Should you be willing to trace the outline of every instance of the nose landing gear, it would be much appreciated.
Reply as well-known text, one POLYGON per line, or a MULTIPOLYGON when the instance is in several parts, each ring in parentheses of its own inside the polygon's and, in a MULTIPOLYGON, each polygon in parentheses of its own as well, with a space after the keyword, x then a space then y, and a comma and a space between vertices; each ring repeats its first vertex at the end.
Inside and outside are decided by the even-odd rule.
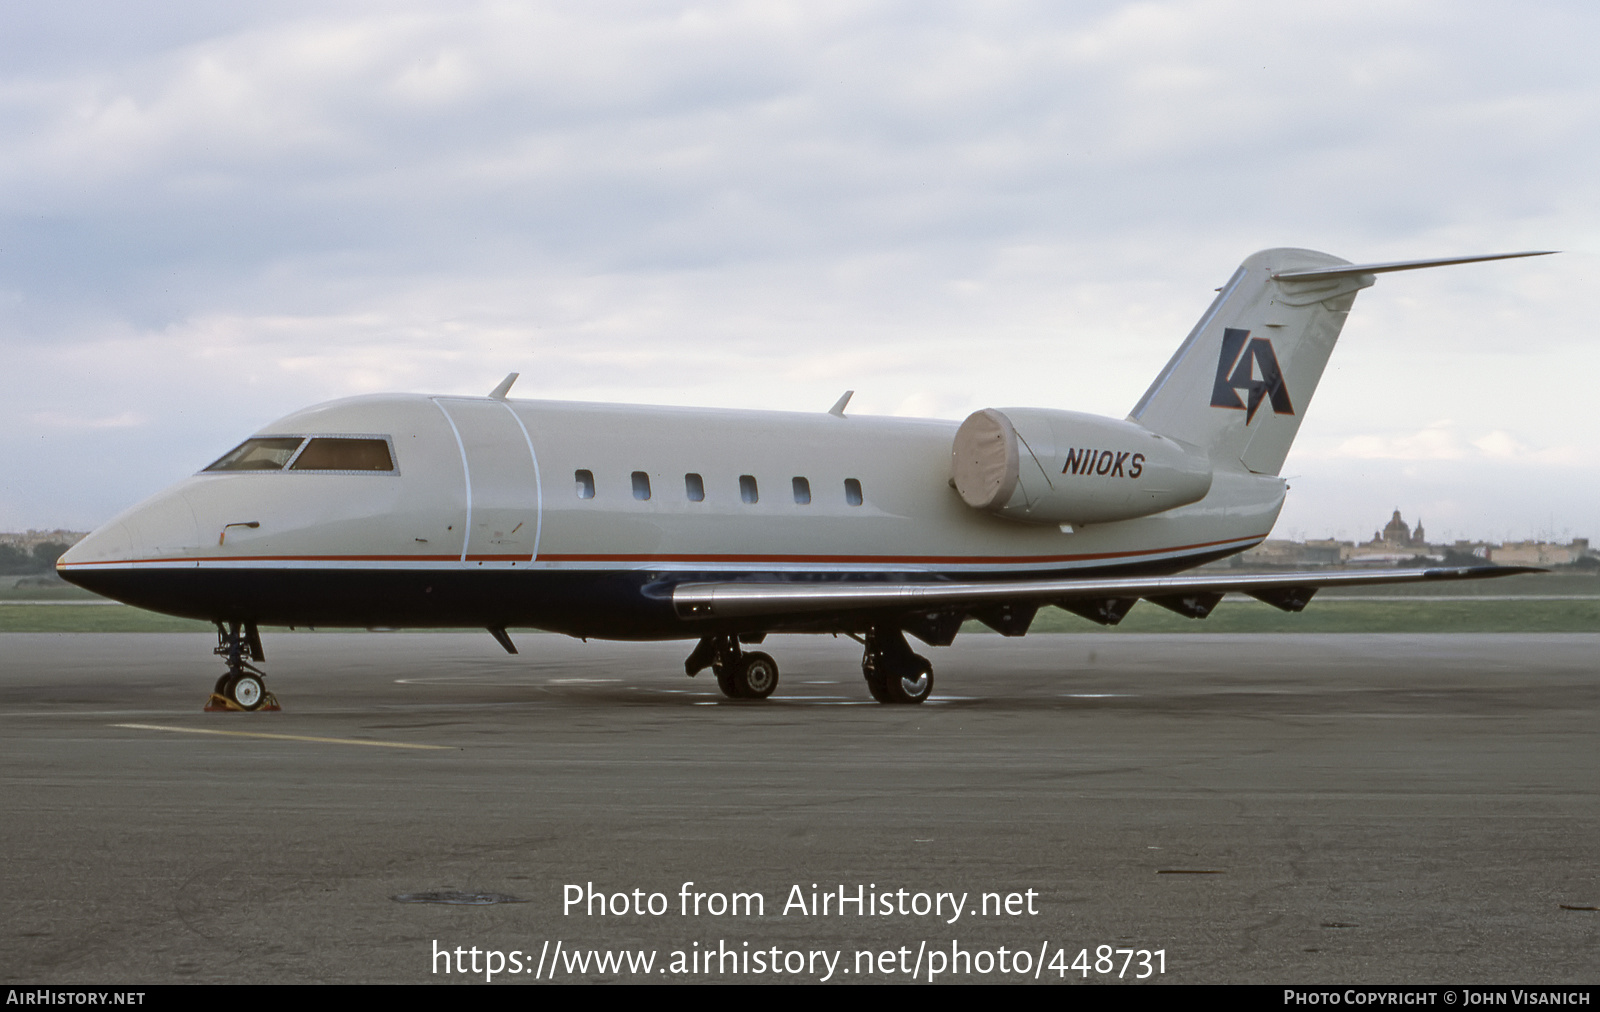
POLYGON ((218 644, 213 653, 225 659, 228 670, 218 680, 204 709, 208 712, 277 711, 281 709, 275 696, 264 687, 264 673, 251 662, 264 660, 264 653, 256 623, 234 621, 225 626, 217 621, 218 644))

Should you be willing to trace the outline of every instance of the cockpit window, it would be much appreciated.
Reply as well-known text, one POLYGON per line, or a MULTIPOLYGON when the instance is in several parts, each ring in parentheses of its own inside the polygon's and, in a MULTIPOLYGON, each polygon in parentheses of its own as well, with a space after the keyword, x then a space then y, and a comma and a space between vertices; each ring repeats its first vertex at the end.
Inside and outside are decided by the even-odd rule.
POLYGON ((273 471, 282 469, 304 440, 300 437, 250 438, 207 467, 204 471, 273 471))
POLYGON ((314 437, 290 465, 291 471, 393 471, 394 467, 387 440, 380 438, 314 437))
POLYGON ((282 471, 340 473, 379 473, 398 474, 389 437, 355 436, 311 436, 298 435, 250 438, 206 468, 205 472, 234 471, 282 471))

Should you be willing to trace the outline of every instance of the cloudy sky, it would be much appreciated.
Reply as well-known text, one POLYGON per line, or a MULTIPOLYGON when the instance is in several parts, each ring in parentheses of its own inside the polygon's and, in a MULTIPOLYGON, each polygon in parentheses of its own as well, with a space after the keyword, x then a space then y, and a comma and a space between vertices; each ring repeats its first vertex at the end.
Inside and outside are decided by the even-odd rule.
POLYGON ((855 411, 960 418, 978 407, 1033 404, 1124 416, 1241 258, 1265 246, 1306 246, 1360 261, 1532 249, 1564 249, 1562 256, 1389 276, 1361 296, 1286 468, 1294 486, 1277 535, 1366 537, 1398 507, 1438 537, 1600 536, 1595 269, 1600 260, 1600 8, 1593 4, 1355 0, 1321 5, 1212 0, 1145 3, 659 2, 125 4, 0 2, 0 529, 91 525, 205 464, 270 419, 321 399, 382 390, 483 393, 514 369, 522 397, 825 410, 847 386, 855 411))

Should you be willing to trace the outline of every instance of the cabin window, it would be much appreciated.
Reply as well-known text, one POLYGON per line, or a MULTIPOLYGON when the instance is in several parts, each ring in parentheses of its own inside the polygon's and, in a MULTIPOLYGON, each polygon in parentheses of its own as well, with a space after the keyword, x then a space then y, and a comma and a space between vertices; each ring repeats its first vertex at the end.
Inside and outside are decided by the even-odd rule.
POLYGON ((250 438, 204 469, 206 471, 274 471, 282 469, 303 442, 303 437, 250 438))
POLYGON ((591 499, 595 497, 595 483, 591 470, 581 469, 575 472, 576 496, 580 499, 591 499))
POLYGON ((689 501, 696 502, 704 502, 705 495, 703 479, 699 473, 686 473, 685 478, 686 495, 689 501))
POLYGON ((844 482, 845 496, 847 504, 851 506, 860 506, 863 502, 862 486, 859 480, 852 478, 847 478, 844 482))
POLYGON ((291 463, 289 469, 296 471, 394 471, 394 465, 387 440, 382 438, 313 437, 291 463))
POLYGON ((794 503, 801 505, 811 504, 811 493, 808 478, 796 476, 792 480, 794 503))
POLYGON ((651 498, 650 480, 648 473, 640 471, 634 471, 631 476, 633 498, 645 502, 651 498))
POLYGON ((755 504, 759 500, 757 481, 753 475, 740 475, 739 481, 741 500, 747 504, 755 504))

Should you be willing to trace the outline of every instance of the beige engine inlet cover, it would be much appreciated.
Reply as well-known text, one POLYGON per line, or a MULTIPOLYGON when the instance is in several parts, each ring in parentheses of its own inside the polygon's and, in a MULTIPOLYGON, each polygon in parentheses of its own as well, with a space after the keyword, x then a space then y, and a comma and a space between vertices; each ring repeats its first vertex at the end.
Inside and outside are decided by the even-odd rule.
POLYGON ((993 409, 984 409, 970 415, 960 426, 953 442, 952 475, 957 491, 968 505, 981 510, 1004 506, 1015 492, 1019 475, 1018 439, 1014 427, 1005 415, 993 409))

